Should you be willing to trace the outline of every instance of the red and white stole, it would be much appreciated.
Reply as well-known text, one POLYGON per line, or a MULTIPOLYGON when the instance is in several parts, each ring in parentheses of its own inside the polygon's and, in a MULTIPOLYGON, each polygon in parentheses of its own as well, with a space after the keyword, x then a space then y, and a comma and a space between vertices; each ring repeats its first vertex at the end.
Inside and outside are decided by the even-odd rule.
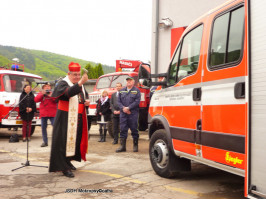
MULTIPOLYGON (((74 95, 76 96, 70 97, 69 101, 68 118, 67 135, 66 152, 66 156, 68 157, 73 156, 75 155, 76 141, 77 135, 78 117, 78 110, 79 104, 78 95, 74 95)), ((70 87, 74 85, 69 79, 67 75, 63 80, 67 82, 70 87)), ((82 85, 82 90, 84 94, 84 98, 85 97, 85 93, 84 88, 82 85)))

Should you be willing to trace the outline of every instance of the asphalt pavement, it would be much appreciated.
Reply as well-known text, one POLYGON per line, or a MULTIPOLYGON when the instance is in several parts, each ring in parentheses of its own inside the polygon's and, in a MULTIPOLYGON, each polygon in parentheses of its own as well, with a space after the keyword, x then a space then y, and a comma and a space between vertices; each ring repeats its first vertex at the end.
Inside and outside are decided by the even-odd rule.
MULTIPOLYGON (((147 132, 140 132, 139 152, 133 152, 133 140, 128 136, 127 147, 127 152, 119 153, 114 152, 120 145, 112 145, 112 138, 107 137, 107 142, 103 143, 97 142, 99 138, 98 130, 98 126, 92 126, 88 152, 86 157, 87 161, 77 162, 72 162, 77 169, 74 173, 75 178, 68 178, 63 176, 61 172, 53 173, 49 173, 47 167, 49 164, 51 135, 52 129, 49 125, 48 132, 49 147, 40 147, 42 140, 40 127, 37 128, 29 143, 29 158, 30 166, 25 167, 12 171, 26 163, 27 157, 27 143, 20 141, 17 143, 9 143, 8 141, 11 134, 17 132, 4 129, 0 129, 0 199, 7 199, 82 199, 168 199, 193 199, 198 198, 202 199, 231 198, 237 199, 243 197, 244 178, 197 163, 192 163, 192 172, 181 173, 177 177, 170 179, 162 178, 155 174, 150 164, 148 151, 149 143, 147 132)), ((21 135, 21 130, 16 131, 21 135)))

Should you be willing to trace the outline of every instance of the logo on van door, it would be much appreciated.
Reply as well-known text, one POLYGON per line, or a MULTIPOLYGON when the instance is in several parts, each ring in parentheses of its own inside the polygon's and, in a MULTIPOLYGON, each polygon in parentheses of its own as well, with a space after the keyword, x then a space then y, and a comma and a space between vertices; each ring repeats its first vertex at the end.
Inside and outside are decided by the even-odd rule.
POLYGON ((231 163, 236 164, 242 164, 243 160, 242 160, 237 157, 232 157, 230 154, 230 152, 226 152, 226 154, 225 159, 227 163, 233 162, 231 163))

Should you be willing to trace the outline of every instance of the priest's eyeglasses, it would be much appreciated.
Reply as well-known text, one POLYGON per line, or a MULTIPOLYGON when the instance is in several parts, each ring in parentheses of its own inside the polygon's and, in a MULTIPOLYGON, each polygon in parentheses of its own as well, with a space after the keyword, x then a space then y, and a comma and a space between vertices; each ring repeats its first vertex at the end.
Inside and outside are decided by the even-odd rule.
POLYGON ((81 74, 79 73, 70 73, 75 77, 80 77, 81 74))

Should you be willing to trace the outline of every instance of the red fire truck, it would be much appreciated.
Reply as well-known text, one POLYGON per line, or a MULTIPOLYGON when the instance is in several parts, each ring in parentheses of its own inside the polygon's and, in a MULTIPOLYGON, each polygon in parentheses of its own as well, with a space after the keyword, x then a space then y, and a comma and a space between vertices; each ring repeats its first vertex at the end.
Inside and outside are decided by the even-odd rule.
MULTIPOLYGON (((20 96, 23 89, 23 86, 27 83, 31 84, 32 87, 36 86, 36 82, 42 79, 40 76, 24 72, 24 65, 15 63, 13 63, 7 67, 0 67, 0 128, 13 128, 17 129, 18 127, 22 127, 22 121, 19 115, 19 104, 18 106, 20 96)), ((32 129, 31 134, 33 134, 35 129, 35 125, 41 125, 41 121, 39 117, 39 113, 37 111, 32 122, 32 129)), ((37 104, 37 110, 39 105, 37 104)), ((39 88, 34 88, 37 89, 39 88)))
MULTIPOLYGON (((241 176, 245 177, 245 196, 253 198, 266 198, 266 135, 266 86, 266 26, 265 22, 266 14, 266 0, 230 0, 202 16, 187 27, 177 45, 169 65, 168 71, 164 75, 165 81, 160 83, 163 87, 154 93, 150 102, 149 115, 149 128, 150 144, 149 151, 151 164, 155 172, 162 177, 169 177, 174 176, 181 171, 189 171, 191 167, 191 161, 195 161, 241 176)), ((151 81, 151 77, 139 76, 140 79, 147 79, 146 82, 151 81)))
MULTIPOLYGON (((141 95, 141 101, 139 105, 140 110, 139 119, 139 130, 142 131, 146 130, 148 126, 147 121, 147 117, 149 105, 149 92, 150 94, 149 88, 139 88, 138 73, 140 65, 141 66, 149 70, 150 70, 150 66, 147 64, 140 61, 134 60, 116 60, 116 72, 107 74, 99 77, 94 88, 93 92, 89 94, 90 101, 89 114, 88 113, 89 118, 89 122, 96 122, 96 114, 95 116, 96 108, 96 101, 100 98, 102 90, 108 90, 109 99, 113 93, 116 92, 116 83, 118 82, 122 83, 122 87, 126 86, 126 77, 132 76, 135 80, 135 85, 140 89, 141 95)), ((112 122, 108 123, 108 129, 109 135, 113 137, 112 122)))

